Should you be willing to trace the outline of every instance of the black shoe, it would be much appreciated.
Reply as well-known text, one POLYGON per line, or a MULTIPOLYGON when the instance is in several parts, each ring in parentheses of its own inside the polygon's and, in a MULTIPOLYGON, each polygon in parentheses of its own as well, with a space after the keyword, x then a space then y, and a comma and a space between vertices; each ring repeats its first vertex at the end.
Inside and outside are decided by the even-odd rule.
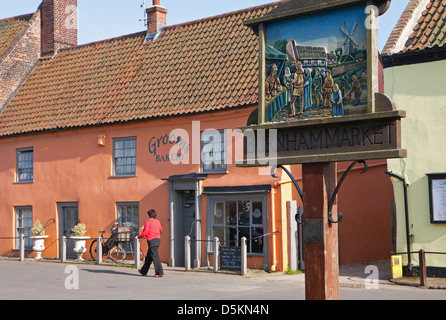
POLYGON ((139 272, 142 276, 146 276, 146 274, 142 273, 140 268, 139 270, 138 268, 138 274, 139 272))

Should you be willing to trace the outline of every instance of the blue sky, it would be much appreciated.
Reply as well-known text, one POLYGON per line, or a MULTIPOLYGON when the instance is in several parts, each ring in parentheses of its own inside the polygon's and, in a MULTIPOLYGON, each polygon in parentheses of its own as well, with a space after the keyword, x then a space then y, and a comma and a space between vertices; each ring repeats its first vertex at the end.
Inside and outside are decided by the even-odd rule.
MULTIPOLYGON (((144 12, 141 6, 144 0, 78 0, 79 16, 79 45, 141 31, 145 29, 142 19, 144 12)), ((168 9, 167 23, 171 25, 191 21, 250 7, 274 2, 274 0, 161 0, 161 4, 168 9)), ((409 0, 393 0, 390 9, 384 16, 380 17, 380 31, 379 48, 382 49, 389 35, 409 0)), ((42 0, 0 0, 0 19, 28 13, 35 12, 42 0)), ((146 6, 150 6, 153 0, 146 0, 146 6)))
POLYGON ((305 16, 295 19, 280 21, 267 26, 267 43, 273 47, 275 41, 280 40, 295 40, 298 45, 313 46, 321 46, 326 48, 328 52, 341 48, 346 38, 340 29, 341 25, 346 27, 348 33, 350 33, 355 22, 358 23, 353 35, 359 49, 367 48, 367 31, 363 22, 365 18, 365 6, 355 6, 353 7, 332 11, 319 15, 311 15, 305 16))

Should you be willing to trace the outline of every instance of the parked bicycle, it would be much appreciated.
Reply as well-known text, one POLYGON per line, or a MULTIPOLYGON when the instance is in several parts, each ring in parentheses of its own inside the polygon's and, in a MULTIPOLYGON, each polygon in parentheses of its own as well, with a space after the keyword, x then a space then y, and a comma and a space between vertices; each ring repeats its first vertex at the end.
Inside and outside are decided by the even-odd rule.
MULTIPOLYGON (((101 235, 102 255, 106 257, 108 256, 111 260, 117 263, 123 262, 126 257, 126 251, 123 247, 123 244, 130 243, 130 247, 132 247, 131 228, 129 227, 118 227, 116 222, 111 228, 111 236, 107 239, 103 237, 105 231, 98 231, 101 235)), ((97 253, 98 243, 97 239, 92 241, 89 251, 92 260, 97 261, 97 253)), ((139 251, 140 260, 145 260, 141 250, 139 251)), ((134 250, 131 251, 135 254, 134 250)))

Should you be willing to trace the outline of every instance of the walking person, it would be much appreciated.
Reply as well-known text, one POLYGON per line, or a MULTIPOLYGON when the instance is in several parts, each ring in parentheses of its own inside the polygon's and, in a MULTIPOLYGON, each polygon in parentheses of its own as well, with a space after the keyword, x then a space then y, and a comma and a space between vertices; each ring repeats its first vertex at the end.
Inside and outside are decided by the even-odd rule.
POLYGON ((160 221, 156 217, 156 211, 152 209, 147 212, 148 217, 143 228, 143 232, 138 236, 138 239, 146 238, 148 243, 148 249, 144 264, 142 268, 138 271, 141 275, 146 276, 153 261, 155 271, 155 277, 163 277, 164 275, 163 269, 160 261, 158 252, 158 248, 160 244, 160 239, 162 231, 162 227, 160 221))

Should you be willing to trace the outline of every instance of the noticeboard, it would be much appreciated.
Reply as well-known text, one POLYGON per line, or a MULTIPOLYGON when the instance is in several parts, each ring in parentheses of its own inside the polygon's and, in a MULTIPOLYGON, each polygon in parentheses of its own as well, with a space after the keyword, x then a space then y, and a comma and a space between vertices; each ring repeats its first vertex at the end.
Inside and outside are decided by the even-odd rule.
POLYGON ((428 174, 429 188, 429 193, 430 213, 431 223, 446 223, 446 173, 440 174, 428 174))
POLYGON ((220 270, 233 271, 241 271, 241 248, 239 247, 220 247, 220 270))

